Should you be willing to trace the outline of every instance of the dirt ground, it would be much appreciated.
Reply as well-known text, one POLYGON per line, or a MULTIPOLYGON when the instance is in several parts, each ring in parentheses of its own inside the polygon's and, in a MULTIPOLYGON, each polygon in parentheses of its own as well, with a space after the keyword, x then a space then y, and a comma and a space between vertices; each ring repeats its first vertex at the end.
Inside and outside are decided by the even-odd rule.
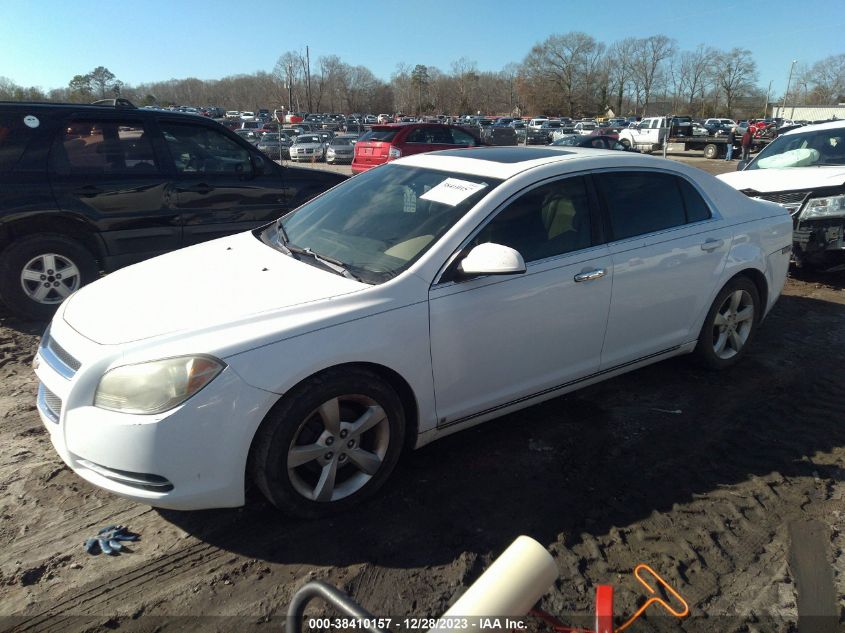
MULTIPOLYGON (((792 276, 778 305, 761 326, 750 354, 735 369, 715 374, 696 368, 684 358, 673 359, 463 432, 405 456, 391 482, 374 502, 335 519, 304 523, 283 518, 256 495, 243 509, 186 513, 153 510, 97 490, 69 471, 55 454, 35 410, 36 379, 29 366, 44 324, 20 322, 0 312, 0 631, 279 631, 292 593, 309 579, 322 579, 344 590, 374 614, 397 619, 440 615, 517 535, 527 534, 547 546, 557 561, 561 577, 539 606, 565 622, 589 626, 596 584, 614 584, 618 614, 630 614, 646 594, 631 572, 642 561, 661 573, 689 602, 692 616, 680 622, 654 611, 627 631, 796 631, 839 631, 845 628, 845 369, 845 273, 792 276), (87 555, 80 544, 101 526, 120 523, 143 535, 130 551, 115 557, 87 555)), ((721 161, 689 160, 712 171, 731 167, 721 161)), ((527 620, 529 630, 552 630, 535 620, 527 620)))

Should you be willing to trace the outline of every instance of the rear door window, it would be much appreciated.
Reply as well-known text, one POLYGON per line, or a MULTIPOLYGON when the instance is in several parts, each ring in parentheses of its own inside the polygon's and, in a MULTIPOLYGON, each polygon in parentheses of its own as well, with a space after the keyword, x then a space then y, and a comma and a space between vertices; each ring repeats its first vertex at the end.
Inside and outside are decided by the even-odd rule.
POLYGON ((37 119, 32 115, 28 115, 22 112, 0 112, 0 173, 11 171, 17 163, 34 134, 34 129, 31 125, 37 125, 37 119), (25 123, 25 118, 30 124, 25 123))
POLYGON ((149 134, 145 130, 142 122, 128 120, 72 119, 67 121, 54 143, 50 158, 57 174, 113 174, 132 175, 159 172, 149 134))
POLYGON ((620 172, 599 173, 594 176, 602 191, 607 205, 613 238, 619 240, 655 232, 686 224, 686 214, 684 201, 676 177, 669 174, 650 172, 620 172))

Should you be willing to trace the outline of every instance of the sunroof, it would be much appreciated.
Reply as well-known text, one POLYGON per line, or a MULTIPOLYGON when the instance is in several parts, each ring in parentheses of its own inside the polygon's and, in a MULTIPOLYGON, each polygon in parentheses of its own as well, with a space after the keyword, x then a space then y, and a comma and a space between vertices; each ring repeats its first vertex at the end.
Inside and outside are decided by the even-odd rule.
POLYGON ((500 147, 486 147, 437 151, 432 154, 444 156, 453 156, 502 163, 515 163, 559 156, 574 153, 569 151, 544 147, 500 147))

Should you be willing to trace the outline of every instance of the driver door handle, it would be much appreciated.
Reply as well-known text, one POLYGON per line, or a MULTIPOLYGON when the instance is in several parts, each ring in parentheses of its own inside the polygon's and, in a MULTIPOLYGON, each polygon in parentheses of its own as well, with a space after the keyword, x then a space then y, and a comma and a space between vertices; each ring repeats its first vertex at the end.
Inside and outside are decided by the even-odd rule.
POLYGON ((575 275, 573 280, 576 282, 582 282, 595 280, 605 276, 607 271, 599 268, 600 269, 594 269, 589 271, 585 271, 575 275))

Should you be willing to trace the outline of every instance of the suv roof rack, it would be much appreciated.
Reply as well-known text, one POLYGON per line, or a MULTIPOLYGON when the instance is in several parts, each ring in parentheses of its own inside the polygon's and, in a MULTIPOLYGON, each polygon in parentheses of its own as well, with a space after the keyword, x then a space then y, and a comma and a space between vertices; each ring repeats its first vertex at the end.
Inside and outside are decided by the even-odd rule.
POLYGON ((110 107, 119 108, 131 108, 135 109, 137 107, 127 99, 123 98, 116 98, 114 99, 104 99, 95 101, 91 105, 110 107))

